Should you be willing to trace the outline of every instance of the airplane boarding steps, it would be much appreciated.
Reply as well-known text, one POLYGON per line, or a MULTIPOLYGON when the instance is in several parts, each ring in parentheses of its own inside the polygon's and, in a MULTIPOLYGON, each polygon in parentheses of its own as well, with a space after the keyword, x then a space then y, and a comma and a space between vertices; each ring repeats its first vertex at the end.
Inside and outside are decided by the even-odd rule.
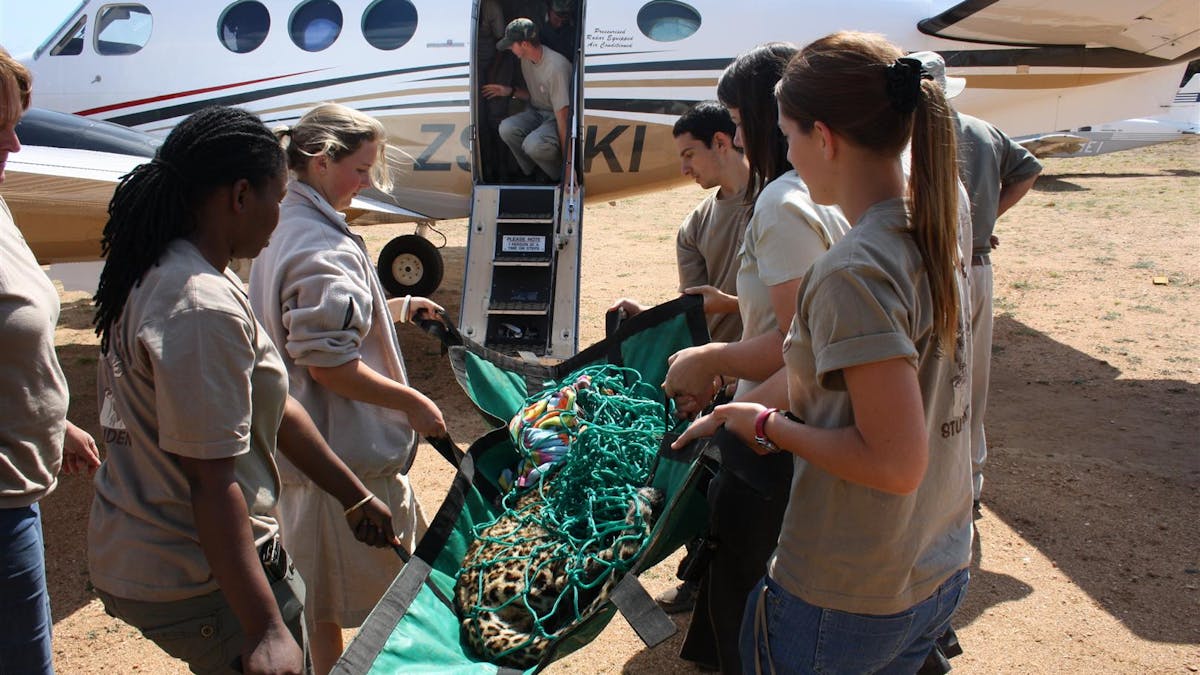
POLYGON ((573 355, 577 348, 579 269, 579 204, 570 204, 561 185, 475 185, 466 260, 460 325, 463 334, 491 349, 514 355, 560 360, 573 355))

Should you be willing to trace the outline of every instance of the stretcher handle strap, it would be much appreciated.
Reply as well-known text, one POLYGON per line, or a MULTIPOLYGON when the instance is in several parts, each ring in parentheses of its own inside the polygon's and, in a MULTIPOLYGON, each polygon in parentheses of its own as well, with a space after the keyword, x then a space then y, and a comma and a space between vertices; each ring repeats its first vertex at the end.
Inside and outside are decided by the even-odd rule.
POLYGON ((448 462, 456 469, 460 468, 464 454, 447 434, 446 436, 440 437, 425 437, 425 440, 448 462))
POLYGON ((677 632, 677 626, 648 593, 634 574, 628 574, 614 587, 610 598, 629 624, 648 647, 654 647, 669 638, 677 632))
POLYGON ((464 344, 464 339, 452 320, 442 311, 437 311, 433 318, 423 318, 429 315, 423 311, 413 318, 413 323, 430 335, 440 341, 444 347, 460 346, 464 344))

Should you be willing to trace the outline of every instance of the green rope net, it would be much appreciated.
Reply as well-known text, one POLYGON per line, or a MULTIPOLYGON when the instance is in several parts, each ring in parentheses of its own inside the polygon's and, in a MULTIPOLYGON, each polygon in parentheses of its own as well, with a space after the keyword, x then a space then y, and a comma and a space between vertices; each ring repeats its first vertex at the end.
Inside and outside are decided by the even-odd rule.
POLYGON ((594 365, 579 370, 526 400, 526 406, 508 428, 524 461, 501 479, 511 487, 502 500, 503 508, 497 518, 478 526, 457 578, 456 600, 468 641, 480 656, 505 665, 532 667, 552 640, 604 602, 612 585, 629 570, 645 545, 662 498, 658 491, 644 487, 671 415, 654 386, 642 381, 635 370, 611 365, 594 365))

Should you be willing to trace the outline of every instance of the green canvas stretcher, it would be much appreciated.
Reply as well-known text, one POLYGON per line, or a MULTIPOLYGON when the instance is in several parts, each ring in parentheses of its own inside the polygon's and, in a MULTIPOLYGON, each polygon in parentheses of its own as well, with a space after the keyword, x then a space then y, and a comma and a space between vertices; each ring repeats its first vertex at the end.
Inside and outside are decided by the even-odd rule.
POLYGON ((455 376, 484 417, 497 427, 475 440, 465 454, 449 443, 434 445, 458 469, 455 480, 423 539, 333 670, 338 674, 433 673, 533 673, 595 639, 619 609, 647 645, 657 644, 675 632, 675 626, 639 585, 635 575, 656 564, 702 531, 707 522, 707 504, 701 489, 716 469, 716 451, 702 440, 679 452, 661 448, 653 465, 650 484, 663 492, 665 506, 650 534, 649 541, 629 573, 616 585, 608 602, 560 637, 535 668, 521 671, 479 660, 461 640, 459 619, 452 603, 455 575, 474 536, 474 527, 497 517, 500 473, 520 461, 505 425, 547 381, 558 381, 587 364, 608 363, 635 369, 645 381, 659 387, 665 377, 668 357, 680 349, 708 341, 700 297, 687 296, 647 310, 623 323, 605 339, 554 367, 536 364, 490 351, 461 337, 452 327, 441 323, 426 327, 445 342, 455 376))

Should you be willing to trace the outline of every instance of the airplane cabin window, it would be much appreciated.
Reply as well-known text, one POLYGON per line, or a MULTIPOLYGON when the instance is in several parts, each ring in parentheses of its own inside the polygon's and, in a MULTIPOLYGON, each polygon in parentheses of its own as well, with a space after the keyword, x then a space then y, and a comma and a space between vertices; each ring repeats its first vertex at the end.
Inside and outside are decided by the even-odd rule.
POLYGON ((250 52, 258 48, 266 39, 270 26, 270 15, 266 7, 256 0, 244 0, 230 5, 223 13, 218 22, 218 33, 221 43, 230 51, 241 54, 250 52))
POLYGON ((105 55, 126 55, 136 53, 144 47, 151 37, 153 22, 150 11, 144 6, 139 4, 112 4, 101 7, 97 17, 95 36, 95 47, 98 54, 105 55))
POLYGON ((701 25, 701 17, 698 11, 685 3, 674 0, 655 0, 642 7, 637 16, 637 24, 642 33, 655 41, 666 42, 681 40, 695 34, 701 25))
POLYGON ((52 56, 64 55, 68 56, 81 54, 85 40, 87 16, 83 15, 55 46, 48 52, 52 56))
POLYGON ((324 50, 333 44, 340 34, 343 24, 343 15, 340 7, 331 0, 310 0, 301 4, 293 13, 289 26, 291 38, 296 45, 305 51, 314 52, 324 50))
POLYGON ((418 17, 416 7, 408 0, 377 0, 371 4, 363 15, 362 26, 363 34, 368 43, 379 50, 394 50, 406 44, 413 36, 417 27, 418 17))

